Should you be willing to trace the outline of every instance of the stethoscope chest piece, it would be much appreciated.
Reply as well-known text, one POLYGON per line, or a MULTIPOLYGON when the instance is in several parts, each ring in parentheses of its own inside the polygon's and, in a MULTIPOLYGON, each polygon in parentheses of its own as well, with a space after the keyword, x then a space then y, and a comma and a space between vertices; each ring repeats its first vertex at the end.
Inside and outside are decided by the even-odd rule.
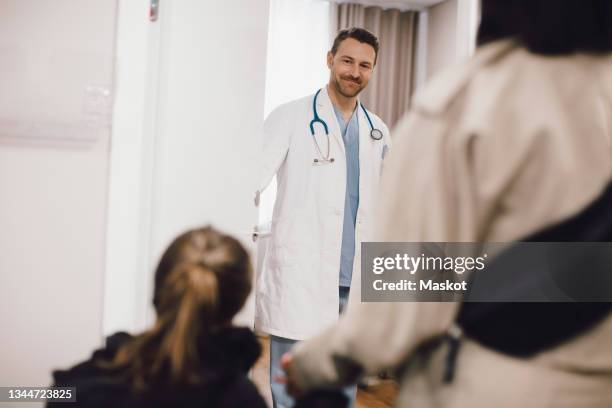
POLYGON ((373 128, 370 133, 371 138, 378 141, 379 139, 380 141, 383 137, 383 135, 382 131, 376 128, 373 128))

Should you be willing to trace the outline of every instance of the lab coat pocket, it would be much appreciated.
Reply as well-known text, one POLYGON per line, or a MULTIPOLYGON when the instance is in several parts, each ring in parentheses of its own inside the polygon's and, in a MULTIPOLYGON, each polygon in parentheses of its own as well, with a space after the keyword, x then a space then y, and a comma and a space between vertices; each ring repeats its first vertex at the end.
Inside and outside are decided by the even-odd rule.
POLYGON ((305 228, 303 212, 296 211, 272 220, 272 238, 274 253, 277 258, 277 262, 282 265, 286 265, 295 260, 293 253, 298 251, 304 242, 305 236, 308 232, 305 228))
POLYGON ((282 292, 282 284, 287 267, 281 260, 287 255, 284 255, 282 246, 278 246, 274 247, 271 247, 266 255, 266 259, 264 261, 265 265, 261 279, 258 284, 259 286, 258 291, 263 294, 272 299, 278 299, 282 292))

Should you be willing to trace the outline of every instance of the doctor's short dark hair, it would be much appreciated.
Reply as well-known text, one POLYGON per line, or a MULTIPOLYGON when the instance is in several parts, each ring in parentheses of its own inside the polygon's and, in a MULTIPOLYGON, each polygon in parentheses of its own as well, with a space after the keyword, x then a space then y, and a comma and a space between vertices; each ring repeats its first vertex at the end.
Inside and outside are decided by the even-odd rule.
POLYGON ((478 45, 484 45, 493 41, 504 39, 513 39, 535 54, 546 55, 566 55, 579 52, 592 53, 612 53, 612 0, 481 0, 482 15, 477 38, 478 45))
POLYGON ((349 38, 353 38, 361 43, 367 44, 373 47, 375 51, 375 59, 374 63, 376 63, 377 58, 379 49, 379 41, 377 37, 372 33, 364 28, 352 27, 353 28, 344 29, 340 30, 334 40, 331 50, 332 55, 336 55, 341 42, 349 38))

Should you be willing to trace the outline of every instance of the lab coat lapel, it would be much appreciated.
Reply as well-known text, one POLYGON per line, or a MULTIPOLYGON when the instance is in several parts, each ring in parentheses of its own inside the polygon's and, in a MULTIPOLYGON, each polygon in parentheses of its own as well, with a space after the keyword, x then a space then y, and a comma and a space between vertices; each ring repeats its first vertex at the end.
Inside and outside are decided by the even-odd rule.
MULTIPOLYGON (((373 140, 370 136, 371 128, 369 122, 366 117, 363 109, 359 100, 357 106, 358 114, 359 136, 359 157, 361 173, 363 173, 363 170, 367 168, 367 166, 371 160, 371 152, 373 140)), ((360 176, 360 180, 362 179, 360 176)))
POLYGON ((330 135, 330 139, 335 141, 343 155, 345 154, 345 148, 340 129, 332 104, 327 91, 327 86, 324 86, 317 101, 317 109, 322 119, 328 124, 330 135))

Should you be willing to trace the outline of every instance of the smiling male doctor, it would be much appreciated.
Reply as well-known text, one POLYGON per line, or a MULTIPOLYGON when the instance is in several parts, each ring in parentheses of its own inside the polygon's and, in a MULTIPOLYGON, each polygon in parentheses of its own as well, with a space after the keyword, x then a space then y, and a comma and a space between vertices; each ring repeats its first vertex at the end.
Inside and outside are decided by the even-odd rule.
MULTIPOLYGON (((283 375, 280 365, 281 356, 298 341, 310 338, 337 321, 339 313, 347 306, 350 287, 359 300, 359 293, 360 243, 368 239, 372 226, 370 222, 376 209, 376 194, 384 156, 390 145, 388 126, 359 102, 358 95, 367 86, 376 63, 379 44, 374 34, 360 28, 339 31, 327 56, 327 64, 330 71, 329 84, 312 95, 283 105, 271 113, 264 123, 263 176, 259 187, 261 191, 267 187, 273 177, 277 174, 278 188, 272 222, 272 234, 256 287, 256 329, 270 334, 270 364, 272 397, 275 407, 286 407, 294 405, 283 385, 275 381, 275 377, 283 375)), ((354 401, 356 389, 346 391, 354 401)))

